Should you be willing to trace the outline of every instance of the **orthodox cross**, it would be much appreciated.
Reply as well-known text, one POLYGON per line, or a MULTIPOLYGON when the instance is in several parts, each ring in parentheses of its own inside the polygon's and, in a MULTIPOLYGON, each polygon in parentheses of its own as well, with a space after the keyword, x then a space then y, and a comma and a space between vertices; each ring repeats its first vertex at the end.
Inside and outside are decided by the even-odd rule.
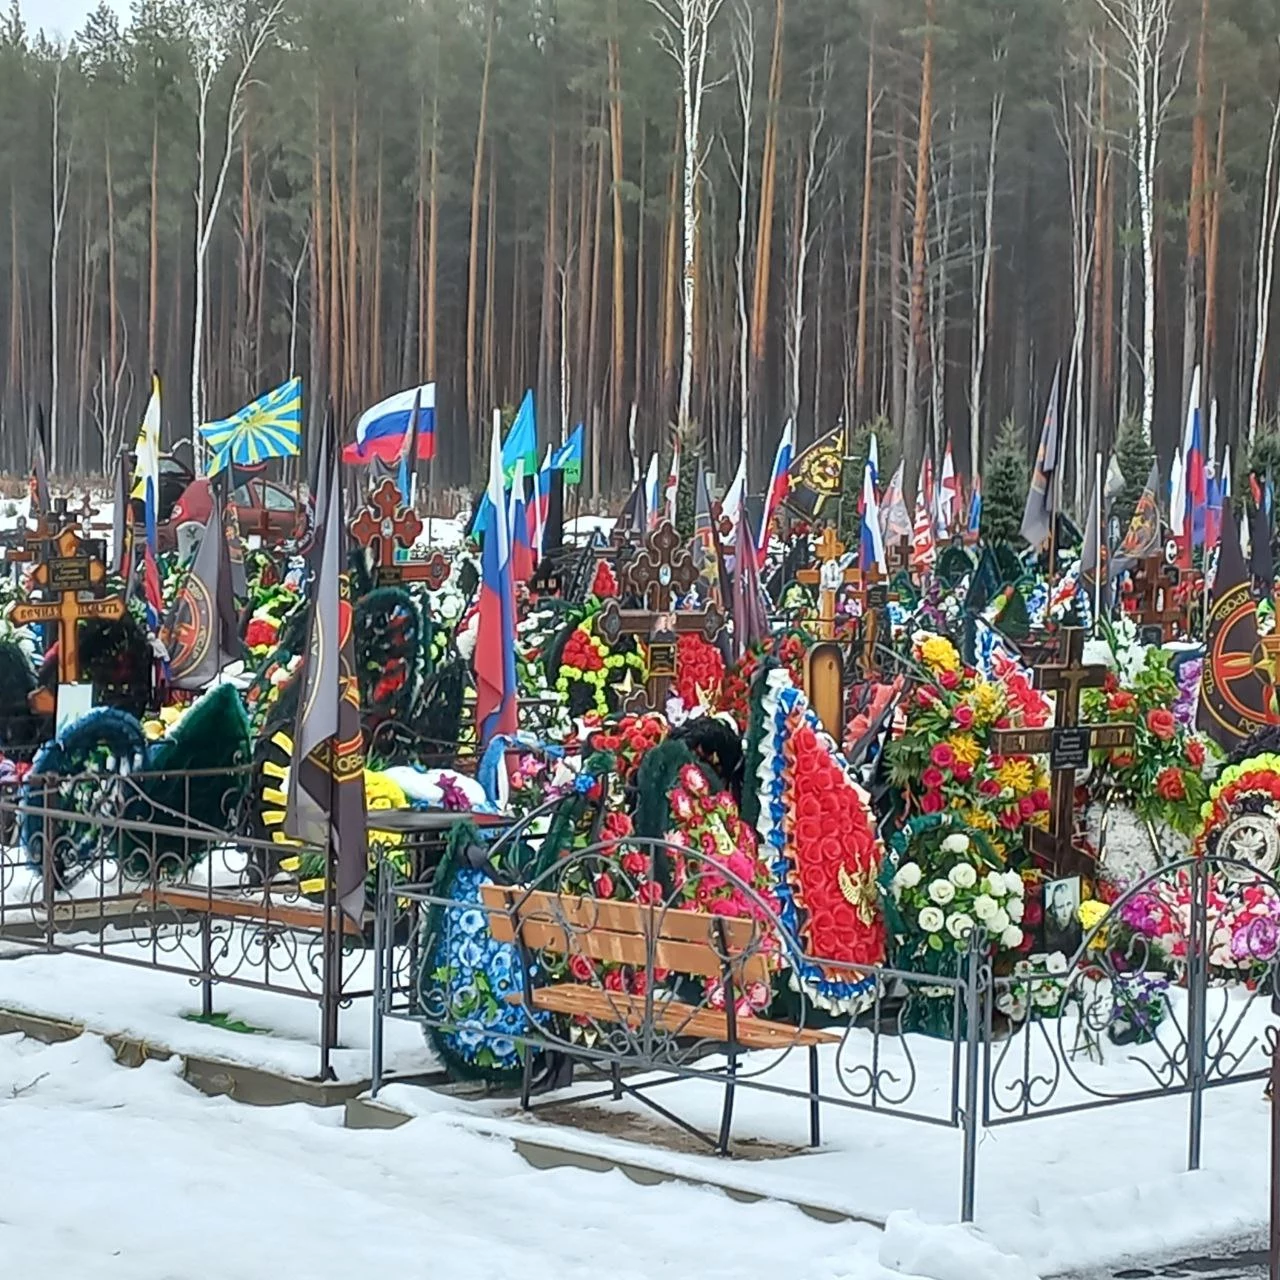
POLYGON ((1076 849, 1074 839, 1074 792, 1076 771, 1088 765, 1090 751, 1113 751, 1133 747, 1135 732, 1133 724, 1086 725, 1079 722, 1080 691, 1104 685, 1108 669, 1100 665, 1087 665, 1082 662, 1085 629, 1064 627, 1061 631, 1061 662, 1035 667, 1036 688, 1056 695, 1054 724, 1051 728, 993 730, 989 744, 991 752, 999 756, 1049 754, 1052 783, 1050 825, 1046 833, 1029 827, 1026 833, 1027 851, 1047 861, 1057 875, 1093 874, 1092 862, 1076 849))
POLYGON ((911 562, 912 548, 911 540, 903 535, 895 541, 886 544, 886 564, 889 575, 893 576, 900 572, 905 572, 910 574, 912 566, 911 562))
POLYGON ((699 609, 674 611, 674 595, 687 593, 699 576, 692 556, 668 521, 662 520, 620 574, 620 591, 640 598, 641 608, 621 609, 616 600, 610 600, 597 618, 598 633, 612 646, 624 635, 644 637, 648 652, 648 688, 629 701, 643 705, 656 710, 664 709, 670 683, 676 676, 676 648, 679 634, 700 634, 712 642, 724 626, 724 615, 712 602, 699 609))
POLYGON ((1146 644, 1162 644, 1174 638, 1182 618, 1182 611, 1175 599, 1180 576, 1177 566, 1169 563, 1163 551, 1140 560, 1133 574, 1133 593, 1136 598, 1136 620, 1139 630, 1139 638, 1146 644))
POLYGON ((846 549, 832 526, 826 526, 814 549, 819 568, 807 568, 796 571, 796 580, 808 586, 816 585, 819 589, 819 616, 817 632, 820 640, 834 640, 837 598, 841 587, 859 580, 858 569, 841 569, 840 562, 846 549))
POLYGON ((368 504, 358 512, 351 525, 351 535, 356 544, 366 551, 377 541, 378 546, 374 572, 379 585, 409 582, 423 582, 432 590, 439 590, 449 576, 451 566, 441 552, 433 552, 427 560, 404 560, 399 557, 400 550, 411 551, 423 529, 422 521, 412 509, 403 505, 398 487, 392 479, 385 479, 370 496, 368 504))
POLYGON ((122 596, 103 597, 101 593, 106 579, 106 568, 73 529, 68 527, 46 542, 48 552, 38 563, 33 576, 33 585, 52 598, 45 601, 19 604, 12 609, 11 620, 19 626, 37 623, 55 623, 58 628, 58 672, 60 685, 79 684, 78 624, 81 620, 94 618, 116 621, 124 616, 125 604, 122 596))

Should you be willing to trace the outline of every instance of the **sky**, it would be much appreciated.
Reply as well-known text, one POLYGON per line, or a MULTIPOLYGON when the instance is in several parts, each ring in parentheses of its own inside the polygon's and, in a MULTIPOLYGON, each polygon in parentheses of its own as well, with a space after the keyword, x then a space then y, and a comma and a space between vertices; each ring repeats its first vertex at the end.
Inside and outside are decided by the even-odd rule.
MULTIPOLYGON (((19 7, 25 22, 32 28, 42 28, 49 34, 68 38, 77 32, 90 12, 97 7, 98 0, 19 0, 19 7)), ((122 17, 128 13, 128 0, 106 0, 122 17)))

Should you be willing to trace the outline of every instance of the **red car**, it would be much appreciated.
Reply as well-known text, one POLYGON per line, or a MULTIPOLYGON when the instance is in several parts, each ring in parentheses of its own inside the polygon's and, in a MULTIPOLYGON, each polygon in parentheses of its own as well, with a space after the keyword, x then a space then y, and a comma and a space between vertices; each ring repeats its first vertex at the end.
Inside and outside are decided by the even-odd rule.
MULTIPOLYGON (((298 539, 305 531, 305 514, 300 504, 289 490, 271 481, 255 478, 232 492, 231 505, 237 517, 242 537, 256 536, 270 547, 298 539)), ((157 531, 159 550, 165 552, 177 549, 178 529, 183 525, 196 524, 202 527, 208 522, 212 507, 209 479, 198 479, 191 482, 174 505, 169 519, 159 525, 157 531)))

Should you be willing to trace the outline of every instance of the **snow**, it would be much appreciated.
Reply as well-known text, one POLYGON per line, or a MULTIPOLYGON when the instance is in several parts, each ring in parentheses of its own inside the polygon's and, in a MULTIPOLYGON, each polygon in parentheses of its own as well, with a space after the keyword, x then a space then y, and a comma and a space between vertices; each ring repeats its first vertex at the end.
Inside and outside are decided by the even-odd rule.
MULTIPOLYGON (((1186 1173, 1188 1097, 1173 1096, 1027 1121, 979 1131, 976 1224, 994 1249, 1025 1262, 1024 1276, 1050 1276, 1132 1257, 1190 1249, 1260 1230, 1268 1217, 1268 1111, 1259 1082, 1212 1089, 1205 1096, 1202 1170, 1186 1173)), ((665 1174, 786 1200, 884 1225, 899 1211, 910 1211, 931 1226, 954 1224, 959 1216, 962 1140, 960 1131, 907 1121, 885 1106, 877 1114, 829 1105, 822 1107, 822 1148, 808 1151, 806 1102, 741 1088, 735 1099, 734 1136, 784 1145, 796 1153, 734 1162, 632 1141, 521 1113, 510 1099, 466 1102, 407 1085, 390 1085, 378 1098, 410 1114, 437 1117, 446 1110, 453 1124, 487 1135, 532 1138, 599 1158, 622 1160, 665 1174)), ((934 1119, 945 1115, 950 1101, 950 1045, 910 1035, 907 1039, 918 1079, 907 1106, 934 1119)), ((1102 1066, 1077 1059, 1071 1067, 1092 1088, 1114 1095, 1152 1088, 1151 1077, 1132 1056, 1154 1057, 1155 1049, 1121 1049, 1107 1044, 1102 1066)), ((709 1132, 717 1124, 722 1093, 713 1082, 688 1081, 664 1086, 657 1095, 662 1104, 709 1132)), ((1242 1011, 1243 993, 1211 989, 1208 1024, 1230 1028, 1244 1014, 1231 1047, 1242 1050, 1269 1022, 1264 1000, 1242 1011)), ((820 1053, 823 1093, 840 1097, 839 1071, 855 1086, 854 1071, 872 1060, 869 1033, 853 1032, 837 1059, 834 1047, 820 1053)), ((808 1061, 792 1053, 766 1077, 767 1083, 805 1090, 808 1061)), ((881 1040, 879 1066, 903 1080, 910 1069, 899 1041, 881 1040)), ((1053 1106, 1067 1106, 1087 1099, 1084 1090, 1065 1072, 1053 1106)), ((619 1108, 653 1118, 630 1101, 591 1104, 609 1112, 619 1108)), ((1237 1071, 1264 1066, 1261 1048, 1255 1044, 1237 1071)), ((1033 1068, 1044 1069, 1048 1054, 1032 1052, 1033 1068)), ((1067 1018, 1062 1037, 1071 1046, 1074 1020, 1067 1018)), ((1185 1026, 1183 992, 1172 993, 1185 1026)), ((579 1093, 598 1086, 589 1081, 573 1086, 579 1093)), ((1010 1059, 1021 1059, 1020 1041, 1010 1059)))
POLYGON ((913 1212, 891 1214, 886 1224, 878 1255, 881 1264, 900 1273, 936 1280, 1039 1280, 1025 1261, 1002 1252, 992 1244, 975 1227, 956 1224, 934 1225, 925 1223, 913 1212))
POLYGON ((0 1251, 6 1274, 63 1280, 272 1280, 283 1275, 328 1280, 377 1275, 472 1280, 508 1275, 535 1280, 656 1280, 660 1277, 739 1280, 785 1275, 790 1280, 901 1280, 877 1261, 878 1232, 862 1225, 820 1223, 785 1205, 739 1203, 722 1194, 679 1185, 637 1186, 619 1172, 596 1173, 575 1169, 533 1170, 505 1143, 469 1134, 431 1117, 392 1131, 345 1131, 335 1113, 296 1106, 258 1110, 200 1096, 179 1081, 174 1064, 150 1063, 132 1071, 115 1066, 104 1043, 89 1037, 50 1047, 12 1036, 0 1038, 0 1104, 6 1156, 0 1167, 0 1251))
MULTIPOLYGON (((300 1078, 316 1077, 319 1067, 318 1043, 320 1011, 318 1000, 224 985, 214 986, 214 1010, 268 1033, 251 1035, 186 1020, 183 1015, 200 1013, 201 992, 186 975, 115 963, 83 955, 21 952, 8 945, 0 962, 0 1008, 78 1023, 100 1035, 121 1034, 173 1053, 217 1060, 300 1078)), ((340 1082, 369 1079, 372 1018, 371 999, 363 996, 340 1011, 339 1046, 330 1061, 340 1082)), ((388 1021, 384 1049, 388 1074, 419 1074, 437 1069, 436 1058, 415 1025, 388 1021)), ((367 955, 358 962, 347 960, 347 989, 369 990, 372 974, 367 955)), ((111 953, 145 960, 151 949, 141 944, 112 942, 111 953)), ((183 940, 186 953, 199 957, 199 940, 193 936, 183 940)), ((96 947, 97 939, 59 936, 61 941, 96 947)), ((241 941, 231 939, 228 966, 241 952, 241 941)), ((182 963, 183 953, 169 953, 170 963, 182 963)), ((288 975, 274 970, 274 980, 283 985, 288 975)))
POLYGON ((616 523, 615 517, 591 515, 581 515, 564 522, 563 531, 565 539, 569 541, 584 543, 593 535, 598 534, 606 540, 610 536, 616 523))
MULTIPOLYGON (((596 1121, 620 1110, 663 1125, 633 1101, 595 1103, 548 1118, 521 1113, 512 1097, 459 1096, 404 1083, 389 1083, 378 1098, 414 1118, 397 1139, 347 1136, 360 1153, 366 1141, 394 1144, 375 1158, 381 1192, 402 1176, 418 1180, 413 1215, 379 1204, 363 1206, 379 1221, 413 1223, 420 1249, 436 1229, 427 1219, 454 1165, 486 1169, 508 1157, 513 1139, 532 1141, 680 1179, 680 1222, 695 1214, 699 1229, 678 1235, 697 1255, 703 1233, 721 1243, 765 1239, 770 1221, 804 1241, 804 1270, 747 1250, 745 1269, 731 1270, 732 1253, 679 1267, 672 1274, 771 1276, 780 1264, 796 1277, 913 1275, 932 1280, 1028 1280, 1193 1249, 1262 1231, 1268 1212, 1268 1109, 1257 1081, 1208 1091, 1204 1100, 1203 1169, 1186 1173, 1188 1098, 1180 1096, 1044 1117, 979 1133, 976 1230, 957 1227, 963 1135, 949 1128, 909 1122, 886 1105, 876 1113, 824 1105, 821 1149, 808 1151, 806 1101, 741 1087, 735 1105, 734 1140, 754 1139, 771 1149, 731 1162, 647 1140, 632 1141, 596 1121), (782 1201, 856 1218, 863 1227, 810 1226, 782 1201), (747 1209, 690 1188, 709 1184, 774 1201, 747 1209)), ((121 1033, 171 1051, 306 1077, 316 1075, 319 1010, 315 1000, 222 986, 215 988, 215 1008, 270 1034, 244 1035, 183 1020, 199 1009, 200 993, 187 976, 109 963, 85 954, 31 952, 9 945, 0 961, 0 1006, 76 1021, 99 1033, 121 1033)), ((554 1199, 543 1178, 590 1207, 598 1246, 612 1231, 639 1244, 609 1250, 621 1276, 664 1275, 666 1245, 616 1221, 614 1184, 603 1174, 581 1184, 514 1163, 511 1186, 554 1199)), ((915 1072, 915 1088, 906 1105, 931 1119, 945 1118, 950 1104, 950 1045, 915 1036, 880 1041, 878 1067, 904 1082, 915 1072)), ((1105 1046, 1102 1063, 1073 1059, 1052 1102, 1058 1108, 1085 1101, 1084 1087, 1114 1096, 1152 1087, 1139 1058, 1153 1061, 1157 1049, 1105 1046)), ((1212 988, 1207 1024, 1235 1031, 1230 1048, 1244 1054, 1238 1072, 1262 1067, 1261 1034, 1271 1020, 1264 999, 1247 1006, 1244 991, 1212 988)), ((335 1068, 345 1082, 368 1077, 372 1010, 366 997, 343 1011, 335 1068)), ((706 1130, 714 1130, 722 1097, 717 1084, 694 1080, 664 1085, 658 1100, 706 1130)), ((871 1062, 872 1037, 855 1030, 841 1049, 822 1050, 822 1091, 835 1096, 871 1062)), ((386 1020, 387 1069, 405 1077, 437 1066, 415 1024, 386 1020)), ((304 1177, 266 1161, 257 1185, 286 1186, 311 1223, 332 1221, 310 1189, 323 1160, 314 1151, 304 1177)), ((806 1057, 752 1054, 746 1070, 771 1065, 766 1083, 803 1090, 808 1085, 806 1057)), ((370 986, 367 959, 353 965, 347 982, 354 991, 370 986)), ((484 1243, 509 1262, 519 1233, 484 1243)), ((505 1173, 489 1173, 504 1188, 471 1189, 478 1204, 506 1192, 505 1173)), ((1029 1050, 1033 1072, 1049 1066, 1047 1044, 1029 1050)), ((617 1187, 665 1204, 657 1188, 642 1192, 618 1175, 617 1187)), ((571 1256, 573 1265, 599 1264, 600 1247, 571 1256)), ((185 1273, 157 1260, 155 1275, 185 1280, 185 1273)), ((1175 1017, 1185 1025, 1185 993, 1174 991, 1175 1017)), ((88 937, 59 940, 90 949, 100 942, 88 937)), ((375 1257, 387 1247, 362 1228, 375 1257)), ((1061 1040, 1071 1046, 1075 1023, 1066 1018, 1061 1040)), ((549 1262, 560 1255, 538 1247, 529 1256, 549 1262)), ((76 1280, 117 1273, 67 1270, 76 1280)), ((7 1097, 0 1041, 0 1108, 7 1097)), ((0 1221, 19 1221, 5 1199, 0 1221)), ((433 1275, 470 1275, 442 1264, 433 1275)), ((1023 1045, 1015 1041, 1009 1061, 1021 1061, 1023 1045)), ((220 1275, 272 1275, 233 1268, 220 1275)), ((231 1174, 211 1174, 221 1190, 231 1174)), ((136 946, 120 937, 113 952, 136 946)))

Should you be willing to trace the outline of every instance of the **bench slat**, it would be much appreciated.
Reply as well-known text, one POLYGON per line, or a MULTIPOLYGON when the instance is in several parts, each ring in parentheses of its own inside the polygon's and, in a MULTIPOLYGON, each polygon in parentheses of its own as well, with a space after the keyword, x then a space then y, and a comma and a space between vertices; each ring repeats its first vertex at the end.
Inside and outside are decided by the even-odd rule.
POLYGON ((764 927, 749 920, 731 917, 720 917, 704 911, 690 911, 539 890, 529 891, 517 886, 490 885, 482 886, 481 894, 486 906, 511 910, 518 905, 521 914, 558 922, 563 920, 577 927, 598 927, 621 933, 631 933, 671 940, 715 946, 716 924, 723 924, 725 942, 731 954, 752 949, 757 944, 764 927))
MULTIPOLYGON (((591 912, 578 909, 557 914, 554 895, 542 895, 543 904, 535 904, 531 894, 528 903, 497 886, 483 886, 482 899, 488 909, 491 934, 498 941, 511 943, 517 941, 511 911, 518 912, 522 941, 530 950, 569 956, 578 955, 644 969, 649 959, 649 941, 644 933, 610 929, 591 912)), ((719 977, 722 958, 709 942, 712 917, 704 913, 689 913, 702 930, 701 941, 680 941, 661 936, 653 942, 654 967, 702 977, 719 977)), ((730 953, 740 956, 732 963, 737 983, 770 982, 768 958, 759 952, 743 956, 730 944, 730 953)), ((591 905, 592 901, 562 895, 558 902, 591 905)), ((636 919, 659 914, 639 907, 636 919)), ((605 906, 634 904, 600 903, 605 906)))
MULTIPOLYGON (((589 1017, 597 1021, 640 1027, 645 1017, 645 997, 609 991, 597 987, 570 983, 537 988, 531 993, 535 1007, 552 1012, 589 1017)), ((655 997, 653 1004, 653 1025, 668 1034, 728 1042, 727 1016, 718 1010, 655 997)), ((745 1018, 737 1022, 737 1042, 745 1048, 768 1049, 839 1043, 843 1037, 837 1032, 792 1026, 759 1018, 745 1018)))
MULTIPOLYGON (((234 919, 257 920, 298 929, 323 930, 324 913, 321 908, 288 904, 264 898, 246 899, 209 894, 204 892, 171 888, 145 890, 140 899, 152 906, 165 905, 175 909, 234 919)), ((343 932, 358 937, 361 931, 344 913, 341 913, 343 932)))

